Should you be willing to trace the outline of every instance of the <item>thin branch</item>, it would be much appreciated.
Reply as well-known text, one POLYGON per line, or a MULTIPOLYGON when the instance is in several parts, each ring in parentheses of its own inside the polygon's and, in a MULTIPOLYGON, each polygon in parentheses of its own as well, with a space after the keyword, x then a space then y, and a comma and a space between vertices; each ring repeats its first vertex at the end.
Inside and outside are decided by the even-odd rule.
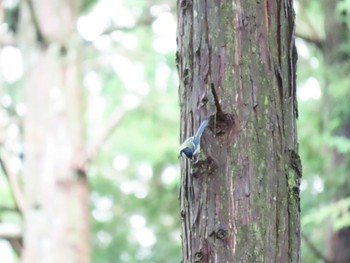
POLYGON ((0 206, 0 213, 18 213, 19 209, 5 206, 0 206))
POLYGON ((305 36, 298 33, 296 33, 296 37, 301 39, 308 43, 312 44, 318 48, 321 49, 323 49, 323 46, 324 42, 318 39, 311 38, 310 36, 305 36))
POLYGON ((33 3, 32 0, 26 0, 27 3, 29 8, 30 15, 32 19, 36 34, 37 41, 43 46, 45 46, 47 45, 47 41, 44 36, 44 35, 41 30, 38 18, 35 12, 35 8, 33 3))
POLYGON ((17 46, 17 44, 16 40, 11 33, 7 32, 5 33, 0 33, 0 48, 2 48, 6 46, 17 46))
POLYGON ((0 238, 7 239, 18 239, 22 237, 22 230, 20 226, 21 225, 10 223, 0 223, 0 238))
MULTIPOLYGON (((156 18, 151 15, 150 13, 146 12, 137 20, 135 22, 132 26, 118 26, 114 24, 111 24, 108 28, 103 31, 101 35, 108 35, 116 31, 130 32, 141 27, 148 27, 153 23, 156 18)), ((151 6, 150 4, 149 9, 151 6)))
POLYGON ((17 255, 17 256, 21 257, 23 248, 23 243, 22 238, 9 238, 7 239, 10 244, 17 255))
POLYGON ((18 256, 21 256, 23 248, 22 227, 21 229, 20 225, 9 223, 0 223, 0 239, 4 239, 8 241, 18 256))
POLYGON ((303 34, 300 34, 300 32, 296 32, 296 37, 297 37, 309 43, 314 45, 320 49, 324 48, 323 47, 324 42, 320 36, 318 32, 311 21, 307 12, 305 9, 305 4, 302 3, 298 6, 300 6, 299 11, 300 9, 300 15, 302 18, 302 20, 305 24, 308 29, 308 33, 307 35, 303 34))
POLYGON ((331 261, 324 255, 321 252, 312 242, 304 233, 301 233, 301 236, 307 246, 308 246, 315 256, 324 261, 324 263, 331 263, 331 261))
POLYGON ((105 128, 100 135, 92 145, 87 151, 87 160, 90 161, 94 159, 97 153, 104 144, 108 139, 113 132, 116 127, 124 116, 126 112, 126 110, 122 108, 117 108, 112 114, 105 128))
POLYGON ((98 152, 103 145, 107 141, 114 130, 126 113, 126 109, 120 107, 115 110, 107 123, 106 127, 91 146, 84 149, 78 151, 72 163, 72 168, 80 175, 81 175, 83 179, 86 175, 86 171, 88 163, 92 161, 96 156, 98 152))
POLYGON ((299 8, 301 16, 303 17, 303 21, 304 21, 306 25, 309 29, 310 35, 309 33, 311 39, 316 39, 320 40, 321 38, 318 33, 312 22, 309 17, 309 16, 306 11, 304 7, 305 7, 305 3, 298 6, 301 8, 299 8))
POLYGON ((16 175, 10 172, 5 163, 2 157, 0 155, 0 164, 3 171, 3 172, 8 180, 10 188, 12 193, 17 207, 19 211, 23 214, 23 213, 25 209, 25 201, 23 193, 21 189, 20 188, 18 180, 16 175))

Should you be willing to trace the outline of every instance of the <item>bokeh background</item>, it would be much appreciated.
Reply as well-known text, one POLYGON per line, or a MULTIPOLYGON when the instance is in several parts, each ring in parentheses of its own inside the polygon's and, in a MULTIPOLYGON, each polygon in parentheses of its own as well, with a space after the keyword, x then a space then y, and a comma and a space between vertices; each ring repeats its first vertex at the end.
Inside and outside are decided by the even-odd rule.
MULTIPOLYGON (((87 143, 91 141, 114 117, 113 128, 87 169, 90 193, 92 263, 120 262, 181 262, 181 239, 179 203, 179 163, 177 158, 179 141, 179 118, 178 79, 175 62, 176 42, 176 0, 85 0, 83 10, 76 19, 76 28, 82 41, 82 82, 86 104, 83 120, 87 143)), ((329 252, 332 235, 338 230, 350 225, 350 171, 350 17, 350 0, 299 0, 294 2, 296 13, 296 44, 298 52, 298 99, 299 109, 298 130, 299 144, 303 167, 303 177, 301 183, 302 262, 324 262, 319 252, 326 257, 329 252)), ((2 2, 3 8, 0 29, 0 91, 1 95, 0 126, 1 152, 7 154, 9 170, 21 177, 23 157, 23 122, 27 109, 23 99, 23 54, 14 40, 16 35, 15 27, 20 1, 7 0, 2 2)), ((0 229, 3 224, 21 225, 21 218, 14 210, 15 205, 7 177, 0 171, 0 229)), ((7 239, 0 239, 1 262, 8 263, 20 262, 7 239)))

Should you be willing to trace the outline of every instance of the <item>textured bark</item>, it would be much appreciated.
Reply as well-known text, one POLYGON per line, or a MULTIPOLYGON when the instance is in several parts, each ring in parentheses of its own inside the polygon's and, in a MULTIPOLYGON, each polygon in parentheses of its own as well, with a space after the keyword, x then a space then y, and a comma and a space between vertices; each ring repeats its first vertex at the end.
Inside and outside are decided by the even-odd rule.
POLYGON ((266 1, 178 0, 178 42, 177 63, 180 80, 179 92, 181 109, 181 140, 193 134, 202 120, 208 118, 210 123, 202 138, 202 153, 198 162, 192 163, 186 160, 182 161, 181 198, 181 205, 183 249, 183 262, 300 262, 300 229, 299 182, 301 174, 301 165, 297 147, 296 130, 297 107, 295 89, 296 52, 294 44, 294 14, 292 1, 266 1))
POLYGON ((78 38, 74 30, 74 20, 76 16, 76 10, 73 6, 78 1, 48 1, 38 0, 32 1, 28 0, 23 2, 21 6, 21 30, 19 34, 22 51, 24 55, 25 73, 25 94, 24 98, 27 108, 24 126, 25 163, 23 180, 25 188, 26 206, 24 213, 24 246, 23 263, 60 263, 64 262, 77 263, 89 263, 89 235, 88 190, 86 177, 77 160, 83 147, 83 136, 81 111, 82 107, 79 44, 78 38))

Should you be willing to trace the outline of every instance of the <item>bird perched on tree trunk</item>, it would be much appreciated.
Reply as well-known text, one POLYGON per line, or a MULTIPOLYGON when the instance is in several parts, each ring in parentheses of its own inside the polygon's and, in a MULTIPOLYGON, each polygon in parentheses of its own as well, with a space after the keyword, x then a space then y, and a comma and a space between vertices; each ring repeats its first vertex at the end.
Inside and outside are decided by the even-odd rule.
POLYGON ((179 157, 185 157, 193 161, 194 160, 194 156, 199 153, 200 149, 200 145, 201 137, 205 129, 208 124, 208 120, 203 120, 197 131, 194 136, 188 138, 181 144, 180 149, 179 157))

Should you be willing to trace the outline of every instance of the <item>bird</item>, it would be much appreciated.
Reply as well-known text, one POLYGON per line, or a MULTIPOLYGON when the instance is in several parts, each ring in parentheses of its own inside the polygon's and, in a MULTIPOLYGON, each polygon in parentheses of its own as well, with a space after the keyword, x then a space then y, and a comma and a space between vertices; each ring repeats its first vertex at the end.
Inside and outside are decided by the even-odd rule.
POLYGON ((201 137, 205 129, 208 124, 208 120, 203 120, 195 134, 195 135, 188 138, 181 144, 180 149, 179 157, 185 157, 193 161, 194 160, 194 156, 199 153, 200 149, 200 145, 201 137))

